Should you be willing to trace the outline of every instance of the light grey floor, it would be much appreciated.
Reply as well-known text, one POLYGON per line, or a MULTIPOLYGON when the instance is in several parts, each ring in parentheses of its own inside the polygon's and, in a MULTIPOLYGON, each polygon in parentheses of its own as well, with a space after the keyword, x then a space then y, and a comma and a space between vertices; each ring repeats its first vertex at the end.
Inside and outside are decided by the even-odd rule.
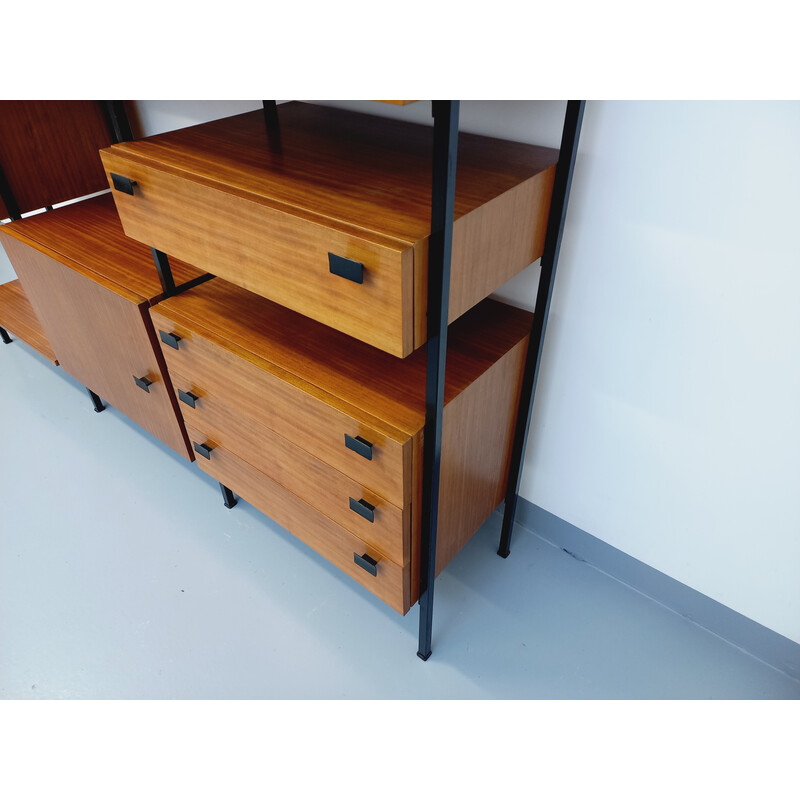
POLYGON ((247 504, 225 510, 216 484, 112 409, 95 415, 82 387, 21 343, 0 347, 0 698, 800 698, 800 684, 520 528, 509 560, 495 556, 499 517, 495 515, 443 573, 436 586, 434 654, 426 664, 416 657, 417 608, 402 618, 247 504))

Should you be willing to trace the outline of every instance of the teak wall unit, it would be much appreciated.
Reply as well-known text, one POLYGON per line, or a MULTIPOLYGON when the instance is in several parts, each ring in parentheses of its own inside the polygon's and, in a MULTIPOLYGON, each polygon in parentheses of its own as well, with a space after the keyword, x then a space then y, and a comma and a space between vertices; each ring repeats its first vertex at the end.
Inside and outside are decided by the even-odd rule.
MULTIPOLYGON (((107 177, 126 234, 151 247, 161 289, 135 308, 158 332, 163 381, 186 423, 198 464, 220 481, 227 507, 236 504, 230 487, 274 518, 403 614, 420 600, 420 658, 430 656, 434 578, 506 496, 500 555, 508 555, 521 467, 583 112, 583 102, 568 102, 560 152, 458 133, 458 101, 433 101, 434 129, 306 104, 264 101, 264 110, 133 142, 119 101, 107 104, 105 118, 118 143, 101 151, 107 177), (531 315, 484 298, 541 255, 542 267, 535 313, 531 315), (204 283, 183 279, 177 257, 216 277, 204 283), (188 289, 176 297, 176 280, 188 289)), ((40 258, 53 256, 32 239, 24 243, 40 258)), ((0 288, 0 324, 4 298, 15 290, 0 288)), ((54 317, 41 301, 41 317, 54 317)))

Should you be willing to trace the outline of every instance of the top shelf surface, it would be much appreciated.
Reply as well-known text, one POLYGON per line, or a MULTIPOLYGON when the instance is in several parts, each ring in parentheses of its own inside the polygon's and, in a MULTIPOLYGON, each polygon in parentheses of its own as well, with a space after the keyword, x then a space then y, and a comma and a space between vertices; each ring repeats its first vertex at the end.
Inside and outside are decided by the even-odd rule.
MULTIPOLYGON (((270 136, 263 112, 255 111, 135 141, 116 144, 107 150, 222 190, 330 225, 337 222, 408 246, 428 237, 430 228, 432 127, 317 105, 296 102, 279 105, 280 147, 270 146, 270 136)), ((557 163, 557 151, 553 149, 460 133, 455 213, 457 219, 557 163)))

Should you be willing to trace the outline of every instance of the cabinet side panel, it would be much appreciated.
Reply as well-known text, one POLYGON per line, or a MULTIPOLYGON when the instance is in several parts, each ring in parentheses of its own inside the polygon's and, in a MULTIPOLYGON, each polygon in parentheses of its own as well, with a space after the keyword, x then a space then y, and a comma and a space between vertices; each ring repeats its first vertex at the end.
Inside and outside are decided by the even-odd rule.
POLYGON ((504 499, 525 357, 528 341, 527 337, 509 351, 469 387, 450 402, 444 409, 436 570, 437 576, 504 499))

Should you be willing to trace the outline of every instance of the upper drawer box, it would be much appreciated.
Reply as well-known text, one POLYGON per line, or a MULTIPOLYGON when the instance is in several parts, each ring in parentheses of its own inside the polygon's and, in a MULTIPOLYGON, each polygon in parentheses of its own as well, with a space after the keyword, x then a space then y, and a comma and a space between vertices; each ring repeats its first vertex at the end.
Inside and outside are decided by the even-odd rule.
MULTIPOLYGON (((392 354, 405 357, 426 340, 427 242, 430 222, 432 128, 310 104, 292 103, 279 106, 280 135, 271 139, 262 112, 252 112, 105 149, 100 152, 113 189, 112 173, 134 182, 130 194, 117 189, 113 193, 126 234, 392 354)), ((456 194, 449 320, 454 320, 541 255, 558 151, 461 133, 456 194)))

